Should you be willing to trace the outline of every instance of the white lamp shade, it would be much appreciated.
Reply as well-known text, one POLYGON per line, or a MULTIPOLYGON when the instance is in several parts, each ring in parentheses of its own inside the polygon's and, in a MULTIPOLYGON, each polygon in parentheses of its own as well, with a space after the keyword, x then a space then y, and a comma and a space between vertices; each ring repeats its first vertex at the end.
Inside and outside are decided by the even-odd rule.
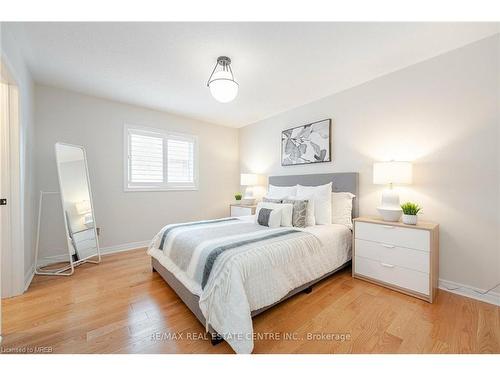
POLYGON ((396 161, 390 161, 388 162, 380 162, 374 163, 373 168, 373 184, 412 184, 412 165, 410 162, 396 161))
POLYGON ((254 174, 241 174, 240 183, 243 186, 254 186, 258 184, 258 175, 254 174))
POLYGON ((79 202, 78 202, 75 204, 78 214, 83 215, 91 212, 91 208, 90 201, 88 200, 83 200, 79 202))
POLYGON ((214 73, 209 84, 209 88, 212 95, 216 100, 222 103, 226 103, 231 101, 237 96, 238 92, 238 84, 234 81, 232 76, 229 71, 219 71, 214 73))

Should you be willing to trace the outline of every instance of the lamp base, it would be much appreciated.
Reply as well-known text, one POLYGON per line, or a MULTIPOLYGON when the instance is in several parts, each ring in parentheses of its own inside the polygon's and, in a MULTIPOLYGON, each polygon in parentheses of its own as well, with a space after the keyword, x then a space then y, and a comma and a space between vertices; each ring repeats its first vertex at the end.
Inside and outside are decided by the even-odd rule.
POLYGON ((254 196, 253 195, 253 191, 252 187, 248 186, 245 191, 245 194, 242 200, 241 199, 241 204, 246 205, 254 205, 256 200, 254 196))
POLYGON ((381 207, 377 207, 378 212, 379 212, 382 217, 383 221, 394 222, 398 222, 401 217, 402 213, 402 209, 381 207))
POLYGON ((381 205, 381 207, 388 208, 393 208, 400 209, 400 205, 399 194, 395 189, 385 189, 382 194, 381 205))
POLYGON ((385 189, 382 194, 381 206, 377 207, 377 209, 382 217, 383 221, 396 222, 401 218, 402 212, 400 205, 399 195, 397 191, 393 189, 385 189))

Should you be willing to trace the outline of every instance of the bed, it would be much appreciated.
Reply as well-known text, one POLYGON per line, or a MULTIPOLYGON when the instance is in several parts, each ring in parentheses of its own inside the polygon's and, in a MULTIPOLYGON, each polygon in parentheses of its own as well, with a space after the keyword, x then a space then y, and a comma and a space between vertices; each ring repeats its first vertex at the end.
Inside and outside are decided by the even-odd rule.
MULTIPOLYGON (((314 284, 346 267, 351 261, 352 231, 346 225, 334 224, 317 225, 304 228, 281 227, 272 229, 255 224, 253 216, 236 218, 226 218, 189 223, 174 224, 164 227, 153 240, 147 252, 151 257, 153 270, 159 273, 212 335, 213 344, 223 339, 238 353, 251 353, 253 349, 253 333, 252 318, 288 298, 300 292, 309 292, 314 284), (218 244, 215 252, 213 242, 218 244), (220 238, 226 239, 219 245, 220 238), (211 252, 205 251, 209 247, 211 252)), ((353 202, 352 216, 356 217, 358 213, 358 173, 333 173, 290 176, 269 176, 269 183, 276 186, 290 186, 294 185, 315 186, 332 182, 332 192, 349 192, 357 195, 353 202)))

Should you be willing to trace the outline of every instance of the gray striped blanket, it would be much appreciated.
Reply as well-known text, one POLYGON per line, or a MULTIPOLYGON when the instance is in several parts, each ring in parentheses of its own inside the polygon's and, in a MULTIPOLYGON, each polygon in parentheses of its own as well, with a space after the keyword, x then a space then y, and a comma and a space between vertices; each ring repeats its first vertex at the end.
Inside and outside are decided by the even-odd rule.
POLYGON ((226 219, 211 220, 169 225, 163 228, 155 240, 155 247, 159 249, 180 269, 185 272, 188 277, 192 279, 204 289, 208 282, 215 263, 220 256, 229 252, 236 254, 260 247, 264 247, 274 242, 285 241, 302 237, 314 236, 312 234, 300 231, 287 227, 283 227, 272 229, 254 223, 233 218, 224 218, 226 219))
POLYGON ((330 270, 328 258, 322 251, 321 241, 313 234, 288 227, 268 228, 243 219, 233 218, 169 225, 163 228, 153 240, 149 249, 150 254, 164 254, 158 258, 191 292, 199 296, 199 307, 206 320, 206 327, 210 326, 221 335, 237 353, 250 353, 253 349, 253 331, 251 311, 277 302, 291 290, 324 274, 330 270))

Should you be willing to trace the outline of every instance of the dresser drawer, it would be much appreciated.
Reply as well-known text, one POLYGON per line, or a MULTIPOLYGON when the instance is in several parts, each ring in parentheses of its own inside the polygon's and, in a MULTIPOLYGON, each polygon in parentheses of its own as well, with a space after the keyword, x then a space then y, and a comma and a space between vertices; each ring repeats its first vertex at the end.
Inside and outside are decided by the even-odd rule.
POLYGON ((373 260, 378 262, 397 266, 429 274, 430 253, 425 251, 411 249, 388 244, 359 239, 355 239, 355 251, 356 255, 373 260))
POLYGON ((373 241, 403 247, 421 250, 429 252, 430 250, 430 235, 429 231, 399 227, 388 224, 375 224, 363 222, 355 222, 355 238, 373 241))
POLYGON ((408 269, 394 265, 387 264, 370 259, 362 257, 356 254, 355 259, 355 274, 362 276, 364 276, 390 284, 394 286, 403 288, 417 292, 425 295, 429 295, 429 276, 428 274, 408 269))

